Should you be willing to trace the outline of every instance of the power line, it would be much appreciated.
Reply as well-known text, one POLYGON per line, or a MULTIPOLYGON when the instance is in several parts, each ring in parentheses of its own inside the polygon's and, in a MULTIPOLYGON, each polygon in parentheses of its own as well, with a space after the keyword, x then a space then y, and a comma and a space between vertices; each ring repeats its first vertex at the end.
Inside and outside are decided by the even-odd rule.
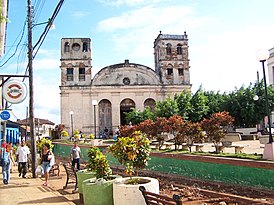
POLYGON ((53 13, 51 19, 50 17, 49 21, 46 26, 44 30, 36 44, 34 45, 33 49, 34 51, 37 46, 38 46, 38 47, 33 57, 34 59, 38 51, 45 39, 49 31, 51 26, 52 26, 54 21, 58 14, 64 2, 64 0, 60 0, 53 13))
MULTIPOLYGON (((21 36, 19 41, 16 46, 14 53, 3 63, 0 65, 0 69, 1 68, 6 64, 7 64, 12 57, 14 57, 17 52, 17 50, 22 40, 25 33, 26 23, 26 19, 23 26, 23 27, 21 36)), ((17 38, 19 37, 20 34, 19 34, 17 38)), ((17 39, 14 41, 16 42, 17 39)))

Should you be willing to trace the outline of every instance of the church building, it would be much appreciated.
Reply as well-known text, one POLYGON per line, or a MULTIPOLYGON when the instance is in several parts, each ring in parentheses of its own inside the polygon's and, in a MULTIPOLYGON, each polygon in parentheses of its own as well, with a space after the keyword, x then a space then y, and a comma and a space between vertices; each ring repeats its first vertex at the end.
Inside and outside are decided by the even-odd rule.
POLYGON ((114 64, 103 68, 92 77, 92 50, 91 39, 87 38, 61 38, 61 84, 60 88, 61 106, 61 123, 65 125, 66 129, 70 133, 77 129, 87 134, 94 133, 98 136, 102 134, 105 127, 111 131, 121 125, 126 124, 124 112, 129 112, 133 108, 143 111, 145 107, 149 107, 153 109, 157 101, 161 101, 169 96, 173 97, 176 93, 180 93, 184 90, 191 90, 188 51, 188 37, 185 31, 183 35, 174 35, 164 34, 160 33, 154 41, 154 48, 155 68, 153 69, 147 66, 125 60, 123 63, 114 64))

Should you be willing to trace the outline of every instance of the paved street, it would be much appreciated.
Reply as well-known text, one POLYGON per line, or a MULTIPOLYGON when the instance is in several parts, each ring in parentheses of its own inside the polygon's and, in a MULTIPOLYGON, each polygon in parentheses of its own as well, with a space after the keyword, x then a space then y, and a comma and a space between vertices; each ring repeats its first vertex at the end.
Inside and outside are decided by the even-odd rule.
MULTIPOLYGON (((0 182, 0 204, 7 205, 15 205, 26 204, 24 205, 33 204, 44 204, 59 205, 76 204, 72 201, 78 198, 78 194, 71 194, 71 190, 65 190, 63 194, 68 194, 68 198, 57 191, 57 190, 61 190, 64 184, 65 174, 64 170, 60 170, 63 172, 60 177, 56 176, 50 177, 49 183, 48 187, 43 186, 43 180, 39 178, 32 178, 29 172, 26 179, 20 178, 16 169, 18 167, 13 167, 13 172, 11 175, 11 179, 9 184, 7 186, 0 182)), ((2 182, 2 175, 1 180, 2 182)))

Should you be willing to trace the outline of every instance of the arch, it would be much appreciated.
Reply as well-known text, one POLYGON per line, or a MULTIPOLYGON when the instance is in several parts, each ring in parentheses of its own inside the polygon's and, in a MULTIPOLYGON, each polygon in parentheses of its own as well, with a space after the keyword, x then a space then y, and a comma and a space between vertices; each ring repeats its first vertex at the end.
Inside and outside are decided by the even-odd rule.
POLYGON ((64 52, 70 52, 70 46, 69 42, 65 42, 64 47, 64 52))
POLYGON ((67 81, 73 81, 74 79, 73 80, 74 73, 74 69, 72 67, 68 67, 66 70, 67 81))
POLYGON ((120 123, 121 125, 125 125, 126 124, 125 113, 127 113, 131 111, 132 111, 132 109, 136 107, 135 102, 131 99, 127 98, 123 100, 122 100, 120 104, 120 123))
POLYGON ((179 76, 183 76, 184 75, 184 71, 183 64, 179 64, 178 69, 178 74, 179 76))
MULTIPOLYGON (((107 130, 112 130, 112 105, 110 101, 106 99, 104 99, 100 101, 98 105, 99 105, 99 136, 103 136, 105 127, 109 129, 107 130)), ((106 135, 105 137, 107 137, 106 135)))
POLYGON ((79 76, 79 81, 85 81, 85 76, 86 78, 85 74, 86 72, 85 65, 82 63, 80 63, 79 66, 79 74, 78 72, 79 76))
POLYGON ((167 73, 165 73, 169 76, 173 75, 173 65, 172 64, 168 64, 167 69, 167 73))
POLYGON ((166 49, 166 53, 167 55, 171 55, 172 53, 172 45, 169 43, 168 42, 166 49))
POLYGON ((152 112, 153 111, 155 110, 156 102, 155 100, 151 98, 147 98, 144 102, 144 107, 146 108, 150 108, 152 112))
POLYGON ((82 45, 83 50, 81 51, 85 52, 88 52, 88 46, 87 42, 83 42, 83 47, 82 45))
POLYGON ((182 45, 181 44, 177 44, 177 53, 178 55, 182 55, 182 45))

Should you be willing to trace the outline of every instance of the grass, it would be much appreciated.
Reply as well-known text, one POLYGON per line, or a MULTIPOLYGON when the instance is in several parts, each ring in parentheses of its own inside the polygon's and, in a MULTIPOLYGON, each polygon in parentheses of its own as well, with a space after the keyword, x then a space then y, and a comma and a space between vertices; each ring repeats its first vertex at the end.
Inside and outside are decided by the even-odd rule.
POLYGON ((176 153, 181 154, 186 154, 199 155, 206 156, 223 157, 237 158, 244 159, 261 160, 262 160, 262 155, 260 154, 255 154, 237 153, 238 154, 231 153, 227 153, 221 152, 223 153, 207 152, 194 152, 196 151, 191 152, 186 150, 177 150, 166 149, 162 150, 153 150, 153 152, 169 153, 176 154, 176 153))

